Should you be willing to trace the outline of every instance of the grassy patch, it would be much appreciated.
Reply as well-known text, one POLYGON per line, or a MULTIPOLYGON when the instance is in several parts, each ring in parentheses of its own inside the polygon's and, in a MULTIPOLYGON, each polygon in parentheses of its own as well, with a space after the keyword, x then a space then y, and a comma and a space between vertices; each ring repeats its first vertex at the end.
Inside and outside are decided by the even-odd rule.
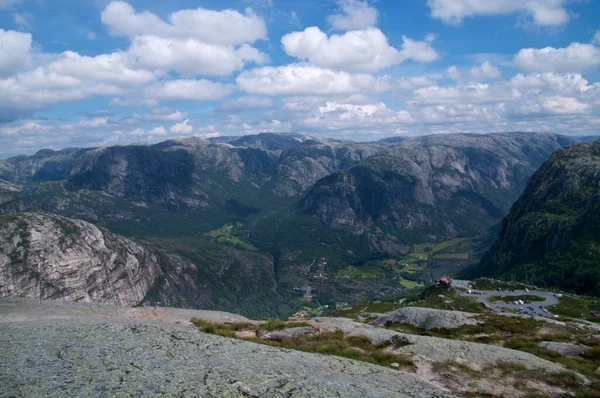
POLYGON ((227 337, 234 337, 236 331, 252 328, 253 324, 248 322, 242 322, 222 323, 212 322, 197 318, 193 318, 192 323, 202 331, 209 334, 214 334, 227 337))
POLYGON ((434 255, 434 259, 444 260, 448 259, 453 260, 453 259, 464 260, 468 260, 470 256, 466 253, 442 253, 440 254, 436 254, 434 255))
POLYGON ((474 288, 480 290, 494 290, 498 288, 507 289, 513 289, 524 290, 526 287, 531 289, 534 287, 532 286, 520 283, 503 281, 486 278, 479 278, 471 281, 474 288))
POLYGON ((310 323, 301 321, 293 321, 289 322, 278 320, 269 320, 260 327, 267 331, 274 331, 289 328, 299 327, 310 326, 310 323))
POLYGON ((600 322, 599 318, 590 317, 589 312, 592 311, 600 312, 600 299, 593 298, 565 296, 560 299, 560 303, 552 308, 552 312, 558 315, 567 317, 583 319, 594 322, 600 322))
POLYGON ((409 289, 415 289, 413 288, 423 287, 423 285, 422 283, 418 283, 404 278, 401 278, 400 283, 403 287, 405 287, 409 289))
MULTIPOLYGON (((255 342, 272 346, 303 351, 344 357, 388 367, 395 363, 399 364, 398 368, 412 371, 416 369, 414 363, 405 356, 391 352, 388 348, 398 348, 409 343, 400 339, 392 340, 374 345, 368 337, 362 336, 348 336, 341 331, 317 333, 312 334, 304 334, 292 337, 286 337, 275 340, 264 340, 260 337, 245 339, 255 342)), ((234 338, 236 331, 247 330, 254 331, 257 336, 261 336, 268 332, 290 328, 305 326, 311 326, 306 322, 288 322, 276 320, 270 320, 264 323, 257 325, 247 322, 217 323, 194 318, 192 322, 201 332, 234 338)))
POLYGON ((485 307, 474 297, 459 296, 457 288, 438 288, 433 286, 426 289, 420 294, 409 297, 403 304, 405 306, 410 306, 432 308, 447 310, 456 310, 477 313, 482 313, 487 311, 485 307))
POLYGON ((388 367, 397 362, 403 370, 416 370, 413 363, 409 358, 388 351, 380 345, 374 345, 371 340, 365 337, 353 336, 347 336, 341 331, 327 332, 319 334, 298 336, 293 338, 288 338, 277 341, 270 341, 258 340, 258 342, 278 347, 323 354, 345 357, 388 367))
POLYGON ((336 278, 342 279, 347 278, 375 278, 383 276, 378 268, 372 266, 366 265, 361 266, 349 266, 346 268, 339 270, 336 275, 336 278))
POLYGON ((212 238, 219 244, 227 245, 235 247, 242 250, 251 251, 259 251, 256 247, 249 243, 241 239, 240 239, 239 235, 243 234, 243 224, 239 222, 235 224, 226 224, 220 228, 215 230, 210 231, 204 234, 212 238))
POLYGON ((445 241, 435 245, 432 250, 433 253, 437 253, 448 249, 461 243, 467 239, 465 238, 458 238, 446 241, 445 241))

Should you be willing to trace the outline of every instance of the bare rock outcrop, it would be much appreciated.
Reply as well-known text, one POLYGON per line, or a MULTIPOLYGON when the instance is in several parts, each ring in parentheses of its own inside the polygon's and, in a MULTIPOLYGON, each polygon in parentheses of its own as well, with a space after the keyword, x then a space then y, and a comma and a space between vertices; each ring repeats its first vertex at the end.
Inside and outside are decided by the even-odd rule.
POLYGON ((95 305, 69 304, 68 308, 52 311, 55 316, 67 311, 61 319, 38 316, 26 322, 3 322, 11 311, 18 310, 18 316, 28 316, 27 308, 9 307, 7 314, 0 299, 0 352, 2 396, 73 396, 82 397, 117 396, 249 397, 423 397, 452 397, 451 393, 424 380, 416 374, 343 358, 277 348, 259 344, 200 333, 195 328, 137 319, 120 319, 116 316, 107 318, 104 307, 100 308, 101 317, 93 315, 95 305), (78 305, 86 308, 85 314, 72 314, 78 305))
POLYGON ((427 330, 439 328, 453 329, 463 325, 476 325, 477 321, 474 318, 476 314, 466 312, 442 310, 429 308, 409 307, 405 307, 383 314, 372 323, 375 325, 388 325, 394 323, 400 323, 409 324, 427 330))
POLYGON ((156 278, 161 272, 156 255, 141 245, 80 220, 70 219, 46 213, 10 213, 0 215, 0 296, 40 297, 72 301, 117 303, 121 305, 135 305, 141 301, 152 286, 156 278))

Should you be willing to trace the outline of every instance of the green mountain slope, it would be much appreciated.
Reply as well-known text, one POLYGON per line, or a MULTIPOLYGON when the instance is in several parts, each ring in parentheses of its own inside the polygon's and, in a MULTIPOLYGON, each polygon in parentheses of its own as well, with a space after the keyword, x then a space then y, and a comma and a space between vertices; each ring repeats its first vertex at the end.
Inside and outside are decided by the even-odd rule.
POLYGON ((496 241, 477 267, 468 272, 472 275, 483 275, 514 279, 580 293, 600 295, 600 141, 590 144, 584 143, 571 146, 557 152, 532 176, 524 192, 503 222, 502 228, 496 241))

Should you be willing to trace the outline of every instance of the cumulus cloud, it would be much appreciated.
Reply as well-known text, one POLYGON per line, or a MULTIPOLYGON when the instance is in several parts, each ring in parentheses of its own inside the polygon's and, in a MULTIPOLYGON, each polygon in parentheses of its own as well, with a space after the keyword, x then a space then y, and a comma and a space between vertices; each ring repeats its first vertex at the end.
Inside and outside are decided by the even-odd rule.
POLYGON ((186 77, 205 75, 226 76, 240 70, 249 62, 260 64, 268 62, 270 57, 248 44, 260 39, 266 39, 266 26, 264 20, 249 9, 243 14, 233 10, 213 11, 202 8, 181 10, 169 15, 168 22, 149 12, 138 12, 128 3, 121 1, 113 1, 104 10, 101 15, 102 20, 112 34, 131 38, 131 45, 128 52, 135 64, 142 68, 155 69, 167 72, 175 71, 186 77))
POLYGON ((584 44, 575 42, 564 48, 547 47, 539 49, 529 48, 521 49, 514 58, 516 65, 523 69, 538 72, 580 72, 600 66, 600 48, 590 44, 584 44))
POLYGON ((179 123, 173 125, 169 130, 170 133, 175 134, 188 134, 192 133, 194 129, 192 125, 190 123, 189 119, 187 119, 179 123))
POLYGON ((463 71, 459 70, 456 66, 450 66, 446 71, 447 76, 452 79, 457 80, 469 79, 472 80, 480 81, 488 79, 496 79, 502 76, 502 72, 488 61, 484 61, 478 66, 473 67, 468 71, 463 71))
POLYGON ((64 101, 80 100, 93 95, 104 96, 117 96, 122 94, 130 87, 136 87, 154 81, 157 76, 152 72, 133 68, 129 66, 127 56, 121 52, 100 55, 95 57, 83 56, 70 50, 57 56, 55 60, 46 65, 13 75, 0 80, 0 92, 3 98, 0 108, 21 110, 25 109, 36 110, 47 105, 64 101))
POLYGON ((32 42, 32 34, 0 29, 0 77, 6 77, 16 72, 25 66, 28 62, 30 58, 30 53, 32 42))
POLYGON ((165 71, 175 70, 186 76, 209 75, 226 76, 243 68, 246 62, 253 62, 261 64, 267 62, 269 58, 267 55, 248 45, 243 45, 238 49, 228 46, 224 46, 205 43, 194 39, 181 39, 163 38, 151 35, 135 37, 128 52, 137 66, 149 69, 159 69, 165 71))
POLYGON ((329 37, 317 27, 310 27, 300 32, 293 32, 282 37, 282 42, 284 49, 288 55, 307 61, 315 65, 323 67, 350 71, 373 72, 398 64, 410 59, 419 62, 432 62, 440 57, 431 46, 429 42, 423 41, 415 41, 403 36, 403 44, 400 50, 390 46, 385 35, 378 28, 371 28, 347 32, 341 35, 333 35, 329 37))
POLYGON ((391 131, 395 126, 411 122, 411 115, 405 110, 394 111, 390 109, 382 102, 360 105, 327 101, 313 112, 308 115, 297 124, 302 127, 317 130, 328 131, 384 127, 386 130, 391 131))
POLYGON ((178 121, 182 120, 187 117, 187 113, 172 109, 168 108, 154 108, 149 111, 146 115, 142 118, 147 121, 178 121))
POLYGON ((185 39, 195 39, 207 43, 223 45, 235 45, 243 43, 248 43, 267 38, 267 31, 265 21, 248 7, 243 14, 235 10, 228 9, 220 11, 215 11, 202 8, 181 10, 169 15, 168 22, 149 12, 138 12, 128 3, 121 1, 113 1, 101 12, 101 19, 113 35, 131 37, 145 35, 156 35, 161 37, 185 39))
POLYGON ((348 73, 304 64, 291 64, 286 66, 274 67, 264 67, 242 72, 237 79, 238 86, 244 91, 255 94, 274 96, 281 95, 322 95, 345 94, 377 90, 381 88, 380 81, 369 74, 348 73))
POLYGON ((368 28, 376 25, 378 17, 378 10, 369 5, 367 1, 353 0, 338 0, 337 2, 340 12, 335 14, 330 15, 327 19, 334 29, 339 30, 351 30, 368 28))
POLYGON ((267 108, 273 107, 274 104, 272 99, 267 97, 253 96, 245 96, 227 100, 222 102, 218 110, 234 111, 258 109, 267 108))
POLYGON ((217 100, 222 98, 232 93, 235 89, 234 85, 220 83, 202 79, 181 79, 177 80, 172 80, 163 82, 147 87, 145 91, 145 98, 150 98, 167 101, 194 101, 217 100))
POLYGON ((532 18, 533 24, 541 26, 560 26, 566 24, 569 20, 569 14, 565 7, 566 0, 453 0, 428 0, 427 3, 431 11, 431 17, 440 20, 445 23, 453 25, 459 25, 465 18, 477 16, 508 15, 516 13, 524 13, 532 18))

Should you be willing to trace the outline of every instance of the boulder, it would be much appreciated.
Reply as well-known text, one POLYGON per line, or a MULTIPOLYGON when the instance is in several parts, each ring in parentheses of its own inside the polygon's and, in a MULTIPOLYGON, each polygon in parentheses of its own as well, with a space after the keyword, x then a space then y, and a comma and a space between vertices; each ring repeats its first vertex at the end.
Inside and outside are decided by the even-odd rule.
POLYGON ((450 311, 427 308, 411 307, 407 307, 386 313, 381 316, 372 323, 375 325, 388 325, 394 323, 400 323, 409 324, 419 328, 428 330, 438 328, 452 329, 464 325, 476 325, 477 321, 474 318, 476 314, 458 311, 450 311))
POLYGON ((578 356, 591 348, 583 345, 562 342, 542 341, 537 344, 539 346, 558 353, 565 356, 574 357, 578 356))

